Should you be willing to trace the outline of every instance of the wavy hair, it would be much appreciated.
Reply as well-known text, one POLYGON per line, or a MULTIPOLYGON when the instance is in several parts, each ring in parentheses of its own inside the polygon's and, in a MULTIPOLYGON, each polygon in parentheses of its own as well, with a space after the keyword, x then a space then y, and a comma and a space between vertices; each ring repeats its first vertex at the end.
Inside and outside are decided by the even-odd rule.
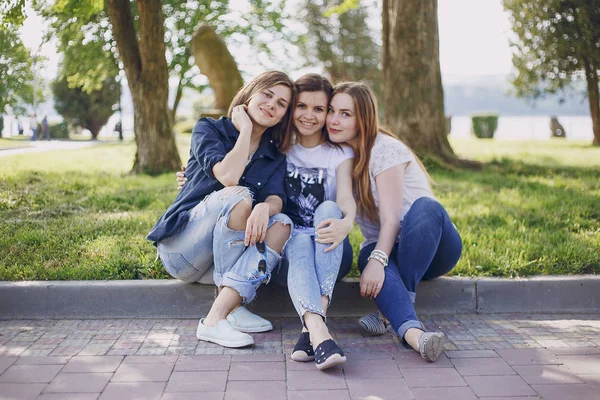
MULTIPOLYGON (((357 124, 357 139, 356 144, 352 146, 355 154, 352 176, 353 185, 359 214, 362 218, 366 217, 373 222, 378 221, 378 213, 372 193, 369 172, 371 153, 378 134, 382 133, 397 139, 391 132, 379 125, 378 118, 377 100, 374 93, 366 84, 359 82, 344 82, 335 86, 333 96, 339 93, 345 93, 353 99, 357 124)), ((430 178, 421 161, 413 152, 415 158, 429 180, 430 178)))

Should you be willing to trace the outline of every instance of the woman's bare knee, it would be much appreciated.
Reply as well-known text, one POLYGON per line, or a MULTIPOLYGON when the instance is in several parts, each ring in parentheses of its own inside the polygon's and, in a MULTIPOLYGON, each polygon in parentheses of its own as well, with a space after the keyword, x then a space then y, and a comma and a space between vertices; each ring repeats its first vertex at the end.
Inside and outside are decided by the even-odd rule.
POLYGON ((242 231, 246 229, 247 221, 252 211, 252 201, 250 197, 247 197, 238 202, 233 208, 230 214, 229 220, 227 225, 230 229, 238 231, 242 231))
POLYGON ((267 246, 280 254, 286 242, 290 235, 291 231, 291 225, 287 224, 277 221, 267 230, 266 239, 267 246))

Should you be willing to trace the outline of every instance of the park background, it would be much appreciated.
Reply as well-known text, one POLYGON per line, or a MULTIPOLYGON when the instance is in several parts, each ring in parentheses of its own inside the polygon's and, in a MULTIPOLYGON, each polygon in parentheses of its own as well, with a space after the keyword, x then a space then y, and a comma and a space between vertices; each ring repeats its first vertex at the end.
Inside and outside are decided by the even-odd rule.
MULTIPOLYGON (((594 137, 585 77, 571 70, 565 87, 555 85, 560 79, 536 82, 532 79, 518 82, 518 69, 513 62, 510 41, 519 41, 504 6, 526 7, 536 2, 551 7, 560 2, 440 0, 436 11, 439 34, 439 56, 444 98, 443 114, 451 117, 449 143, 458 157, 482 162, 475 168, 453 163, 419 149, 435 182, 434 192, 450 213, 463 236, 464 253, 453 275, 521 277, 542 274, 572 274, 597 273, 600 269, 600 149, 591 145, 594 137), (493 139, 478 139, 473 135, 472 114, 492 115, 498 123, 493 139), (550 139, 550 116, 557 116, 568 137, 550 139), (559 91, 536 98, 538 88, 559 91)), ((36 109, 38 117, 47 114, 52 122, 59 122, 51 87, 57 76, 67 79, 80 96, 109 82, 108 93, 122 92, 120 103, 112 97, 95 145, 85 149, 15 154, 0 151, 0 280, 68 279, 142 279, 167 277, 145 235, 176 196, 174 173, 152 174, 131 173, 138 148, 134 141, 133 102, 123 64, 113 43, 103 1, 55 1, 22 2, 24 9, 3 14, 18 34, 9 39, 26 49, 27 85, 16 85, 14 101, 4 104, 4 128, 0 148, 31 148, 27 134, 18 136, 15 119, 18 115, 27 129, 27 115, 36 109), (113 128, 117 121, 123 121, 125 141, 119 142, 113 128)), ((340 3, 326 1, 289 3, 280 10, 277 1, 231 2, 211 2, 204 17, 221 33, 244 79, 264 70, 279 67, 295 78, 306 72, 318 72, 337 78, 362 79, 379 86, 381 70, 382 1, 345 1, 346 9, 331 9, 340 3), (354 33, 327 29, 331 53, 316 51, 316 32, 324 32, 325 27, 360 27, 354 41, 342 40, 354 33), (318 13, 319 18, 308 20, 307 10, 318 13), (343 26, 344 17, 355 23, 343 26)), ((167 17, 164 24, 169 68, 169 105, 174 102, 180 81, 186 81, 172 126, 181 164, 187 160, 191 127, 201 111, 212 108, 213 94, 207 80, 190 60, 190 30, 201 21, 189 16, 199 14, 190 4, 201 5, 205 2, 163 1, 162 8, 167 17), (184 4, 183 18, 171 12, 184 4)), ((69 113, 82 98, 73 96, 64 111, 69 141, 88 140, 91 136, 69 113)), ((600 23, 597 18, 590 23, 596 41, 600 37, 600 23)), ((356 229, 351 238, 356 252, 361 237, 356 229)))

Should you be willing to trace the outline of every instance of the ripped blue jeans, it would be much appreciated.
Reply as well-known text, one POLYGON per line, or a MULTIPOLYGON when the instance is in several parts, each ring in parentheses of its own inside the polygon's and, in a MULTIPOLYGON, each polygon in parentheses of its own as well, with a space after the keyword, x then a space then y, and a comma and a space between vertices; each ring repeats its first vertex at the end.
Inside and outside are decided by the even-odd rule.
MULTIPOLYGON (((182 231, 159 242, 157 246, 159 256, 167 272, 175 278, 190 283, 210 283, 210 274, 216 286, 229 286, 239 293, 244 304, 252 301, 260 284, 269 281, 273 268, 278 265, 281 258, 280 254, 267 246, 263 257, 255 246, 246 247, 244 243, 245 231, 232 230, 227 226, 231 212, 240 201, 253 201, 249 188, 238 186, 225 188, 212 193, 190 211, 188 223, 182 231), (267 267, 265 272, 260 271, 258 264, 262 259, 266 260, 267 267)), ((268 227, 277 222, 287 225, 292 225, 291 219, 283 214, 277 214, 270 217, 268 227)))
MULTIPOLYGON (((286 248, 286 257, 289 261, 289 268, 287 276, 288 291, 295 308, 303 323, 303 317, 306 312, 315 313, 325 318, 325 313, 322 304, 322 296, 328 296, 330 303, 342 260, 344 246, 340 244, 333 251, 325 252, 323 251, 331 245, 317 243, 312 235, 299 233, 292 235, 286 248)), ((339 207, 335 202, 325 201, 315 209, 314 222, 315 229, 323 220, 330 218, 342 219, 342 213, 339 207)))

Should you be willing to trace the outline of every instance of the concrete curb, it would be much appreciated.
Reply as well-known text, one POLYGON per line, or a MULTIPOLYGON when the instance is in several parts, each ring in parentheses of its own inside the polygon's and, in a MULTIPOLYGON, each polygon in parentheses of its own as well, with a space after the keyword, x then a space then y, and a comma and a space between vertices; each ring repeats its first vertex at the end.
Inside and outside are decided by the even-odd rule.
MULTIPOLYGON (((143 281, 132 280, 128 281, 50 281, 0 282, 0 319, 83 318, 194 318, 207 313, 214 298, 215 288, 211 285, 187 284, 174 280, 151 280, 143 281)), ((417 312, 424 314, 501 313, 600 313, 600 276, 590 275, 568 276, 537 277, 526 279, 466 278, 446 277, 423 282, 419 285, 416 306, 417 312)), ((359 316, 376 308, 374 302, 360 297, 358 279, 346 279, 336 285, 333 301, 328 316, 359 316)), ((249 307, 264 316, 296 316, 287 289, 273 285, 260 287, 257 298, 249 307)))

